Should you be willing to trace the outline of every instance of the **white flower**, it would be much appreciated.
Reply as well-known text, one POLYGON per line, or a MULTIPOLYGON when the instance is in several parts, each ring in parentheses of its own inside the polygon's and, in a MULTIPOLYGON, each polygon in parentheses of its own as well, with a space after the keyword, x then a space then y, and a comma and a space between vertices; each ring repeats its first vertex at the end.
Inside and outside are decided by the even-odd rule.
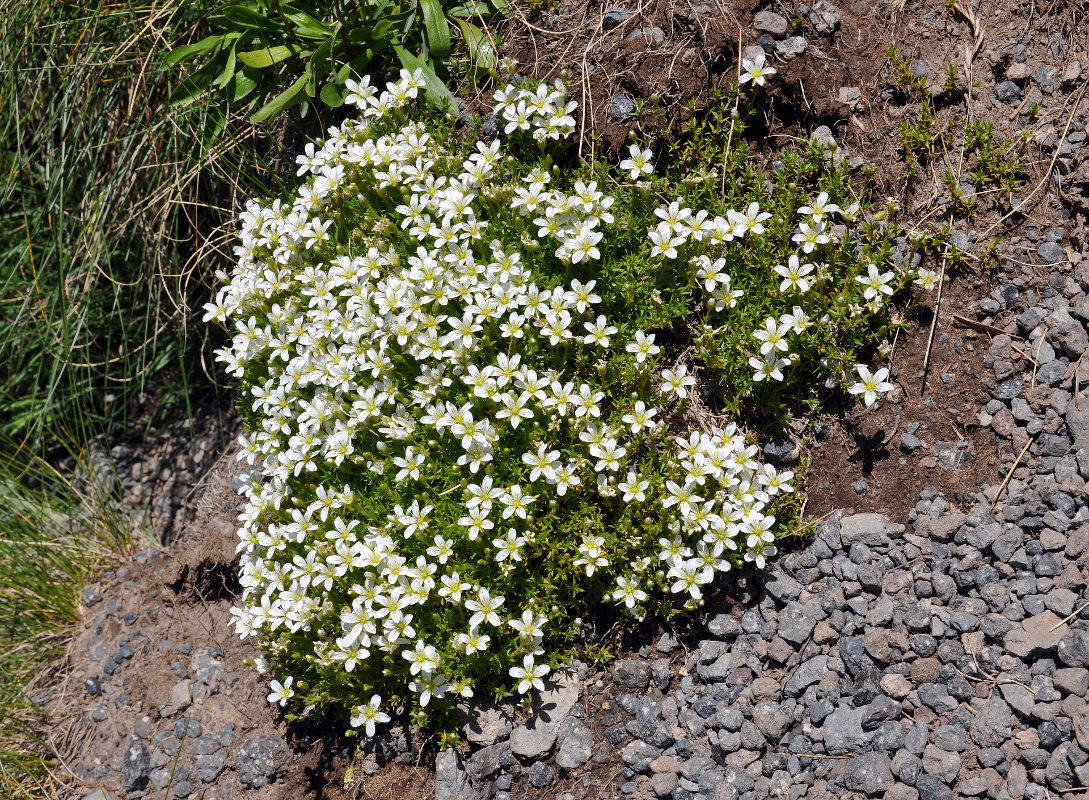
POLYGON ((632 411, 624 415, 621 421, 630 426, 633 434, 637 434, 645 430, 652 430, 658 423, 652 418, 657 411, 656 408, 647 409, 644 402, 641 400, 636 402, 632 411))
POLYGON ((353 708, 349 724, 353 727, 365 726, 366 735, 372 738, 375 734, 375 727, 377 723, 385 723, 390 721, 390 716, 380 710, 381 702, 381 697, 376 694, 371 697, 369 703, 359 705, 353 708))
POLYGON ((827 192, 821 192, 812 203, 812 206, 801 206, 798 210, 798 215, 810 217, 815 222, 820 222, 827 214, 836 213, 842 211, 838 205, 829 202, 829 196, 827 192))
POLYGON ((654 171, 651 162, 653 155, 652 151, 644 150, 633 144, 629 146, 630 157, 620 162, 620 169, 628 172, 631 180, 638 180, 642 174, 650 174, 654 171))
POLYGON ((623 501, 628 502, 634 501, 643 502, 646 498, 646 492, 650 485, 649 481, 642 478, 633 471, 628 473, 626 480, 622 481, 618 484, 618 488, 623 492, 623 501))
POLYGON ((469 622, 471 628, 479 627, 485 621, 495 627, 501 626, 501 620, 497 612, 498 608, 504 603, 505 598, 501 596, 493 598, 486 589, 480 588, 477 593, 477 597, 466 601, 465 606, 468 610, 474 612, 469 622))
POLYGON ((765 65, 765 54, 761 52, 751 59, 747 58, 742 58, 742 69, 744 70, 739 77, 739 83, 743 84, 751 80, 754 85, 761 86, 765 84, 765 78, 777 73, 777 69, 765 65))
POLYGON ((773 355, 768 355, 763 358, 758 358, 753 356, 748 359, 749 363, 754 369, 753 381, 760 382, 766 378, 770 378, 777 381, 785 380, 781 369, 787 367, 791 363, 789 359, 783 358, 777 358, 773 355))
POLYGON ((638 603, 645 601, 647 598, 647 593, 639 588, 639 583, 637 579, 623 576, 619 576, 617 579, 618 588, 613 592, 613 599, 619 602, 622 601, 627 608, 631 609, 638 603))
POLYGON ((860 380, 848 388, 849 393, 853 395, 862 395, 865 406, 870 406, 877 400, 880 394, 890 391, 895 388, 893 384, 887 381, 889 370, 885 368, 881 368, 872 374, 866 365, 856 364, 856 370, 860 380))
POLYGON ((780 293, 795 290, 803 294, 809 290, 811 283, 806 276, 814 271, 814 265, 809 263, 800 264, 797 255, 793 254, 789 256, 787 266, 780 265, 774 266, 774 271, 783 278, 779 287, 780 293))
POLYGON ((676 370, 666 369, 662 371, 662 379, 661 392, 665 394, 675 393, 679 398, 686 398, 688 394, 688 388, 695 385, 696 381, 694 377, 687 375, 687 366, 683 364, 677 366, 676 370))
POLYGON ((921 268, 917 270, 914 284, 927 291, 932 291, 937 285, 939 278, 939 273, 933 270, 921 268))
POLYGON ((608 323, 605 316, 602 315, 597 317, 597 321, 584 323, 584 326, 589 333, 582 338, 585 344, 595 344, 606 349, 609 346, 610 336, 618 332, 618 329, 608 323))
POLYGON ((752 336, 761 342, 760 352, 762 356, 767 356, 777 350, 785 352, 789 350, 789 345, 785 338, 790 329, 787 325, 780 325, 772 316, 765 319, 765 327, 754 332, 752 336))
POLYGON ((808 328, 812 321, 808 315, 798 306, 794 306, 791 312, 781 315, 779 320, 782 325, 789 326, 792 331, 796 334, 801 334, 808 328))
POLYGON ((892 286, 888 285, 895 275, 891 270, 881 274, 875 265, 869 263, 867 275, 862 275, 856 276, 855 280, 865 286, 864 299, 869 300, 878 297, 879 294, 892 295, 894 290, 892 286))
POLYGON ((684 244, 686 240, 683 236, 674 236, 672 226, 666 222, 661 222, 649 232, 649 238, 653 245, 650 255, 654 257, 660 255, 673 260, 679 255, 676 248, 684 244))
POLYGON ((546 664, 535 664, 534 654, 526 654, 523 659, 523 667, 510 667, 509 674, 518 681, 517 689, 519 693, 524 694, 534 687, 539 691, 544 691, 543 677, 550 672, 550 667, 546 664))
POLYGON ((829 235, 826 231, 826 224, 822 221, 818 221, 812 224, 805 222, 799 223, 799 232, 792 237, 792 241, 799 244, 805 254, 812 253, 816 246, 829 243, 831 239, 829 235))
POLYGON ((291 686, 294 680, 294 676, 288 676, 283 683, 275 679, 270 682, 270 689, 272 690, 267 697, 268 702, 285 706, 287 701, 295 695, 295 693, 291 686))
POLYGON ((626 345, 626 352, 634 353, 637 363, 642 364, 648 356, 652 356, 657 355, 660 351, 660 347, 654 344, 655 338, 654 334, 648 335, 641 331, 635 332, 635 341, 631 342, 626 345))

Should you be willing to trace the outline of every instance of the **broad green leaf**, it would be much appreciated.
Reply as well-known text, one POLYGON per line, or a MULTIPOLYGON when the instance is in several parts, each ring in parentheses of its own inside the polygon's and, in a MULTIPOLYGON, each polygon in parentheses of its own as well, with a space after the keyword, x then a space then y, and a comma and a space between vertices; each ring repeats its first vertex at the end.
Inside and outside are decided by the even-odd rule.
POLYGON ((334 28, 323 22, 299 10, 290 10, 284 9, 284 16, 295 25, 294 34, 313 39, 323 39, 330 36, 334 33, 334 28))
POLYGON ((284 45, 278 45, 238 53, 238 59, 248 66, 258 68, 265 68, 285 60, 301 52, 306 55, 301 46, 296 44, 288 44, 284 45))
POLYGON ((228 94, 233 102, 238 102, 247 96, 257 87, 258 83, 256 76, 250 74, 250 69, 243 69, 242 71, 236 72, 232 84, 228 86, 228 94))
POLYGON ((497 55, 491 41, 483 31, 475 25, 463 20, 456 20, 459 26, 469 49, 471 61, 476 68, 490 73, 494 72, 498 62, 497 55))
POLYGON ((308 62, 309 69, 315 74, 321 73, 323 74, 328 71, 327 63, 331 55, 334 42, 334 37, 329 37, 313 52, 308 62))
POLYGON ((225 34, 217 34, 203 39, 198 42, 176 48, 166 55, 161 62, 161 69, 169 69, 182 61, 212 49, 224 42, 225 34))
POLYGON ((445 17, 439 0, 419 0, 427 36, 428 49, 431 55, 444 61, 448 58, 450 50, 450 29, 445 17))
POLYGON ((236 47, 237 49, 237 39, 231 43, 231 46, 227 52, 227 59, 222 73, 216 81, 214 85, 221 87, 225 87, 231 80, 235 73, 237 58, 236 47))
POLYGON ((396 44, 394 49, 403 66, 410 71, 421 70, 425 85, 426 94, 435 105, 451 113, 457 113, 458 108, 453 95, 444 83, 424 61, 401 46, 396 44))
POLYGON ((447 9, 447 14, 454 17, 459 17, 464 19, 485 18, 497 13, 504 13, 508 7, 505 0, 466 0, 468 1, 447 9))
POLYGON ((250 118, 252 122, 262 122, 276 115, 296 102, 305 95, 306 84, 309 74, 304 72, 290 87, 267 103, 250 118))
POLYGON ((320 92, 320 97, 324 104, 331 108, 336 108, 343 105, 346 92, 343 85, 333 82, 329 82, 324 85, 320 92))
POLYGON ((243 28, 272 32, 283 30, 283 23, 276 17, 263 14, 245 6, 239 5, 230 5, 222 8, 216 15, 233 24, 243 28))

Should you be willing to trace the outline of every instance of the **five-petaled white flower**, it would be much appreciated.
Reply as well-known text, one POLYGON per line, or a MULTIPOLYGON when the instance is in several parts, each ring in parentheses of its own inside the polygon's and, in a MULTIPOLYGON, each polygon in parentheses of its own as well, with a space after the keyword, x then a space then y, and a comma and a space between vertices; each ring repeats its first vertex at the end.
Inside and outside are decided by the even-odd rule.
POLYGON ((881 274, 875 265, 869 263, 867 274, 856 276, 855 280, 865 286, 864 299, 871 300, 881 294, 892 295, 894 291, 893 287, 889 285, 894 276, 892 270, 881 274))
POLYGON ((550 671, 550 667, 546 664, 535 664, 534 654, 526 654, 523 659, 523 667, 514 666, 509 669, 509 674, 518 681, 517 689, 519 693, 526 694, 531 688, 535 688, 539 691, 543 691, 544 687, 543 679, 550 671))
POLYGON ((631 179, 636 181, 642 174, 650 174, 654 171, 651 162, 653 155, 651 150, 643 150, 637 145, 633 144, 629 146, 629 158, 620 162, 620 169, 628 172, 631 179))
POLYGON ((380 710, 381 704, 381 697, 376 694, 371 697, 369 703, 359 705, 353 708, 350 723, 352 727, 364 726, 367 737, 374 737, 376 723, 390 722, 390 716, 380 710))
POLYGON ((886 380, 890 371, 884 367, 871 374, 867 366, 860 364, 856 364, 856 371, 860 380, 848 388, 849 393, 853 395, 863 395, 864 406, 870 406, 878 399, 879 395, 895 389, 894 385, 886 380))
POLYGON ((766 78, 777 73, 776 69, 766 65, 764 52, 760 52, 753 58, 742 58, 742 67, 743 71, 738 79, 739 83, 743 84, 750 81, 755 85, 760 86, 764 85, 766 78))

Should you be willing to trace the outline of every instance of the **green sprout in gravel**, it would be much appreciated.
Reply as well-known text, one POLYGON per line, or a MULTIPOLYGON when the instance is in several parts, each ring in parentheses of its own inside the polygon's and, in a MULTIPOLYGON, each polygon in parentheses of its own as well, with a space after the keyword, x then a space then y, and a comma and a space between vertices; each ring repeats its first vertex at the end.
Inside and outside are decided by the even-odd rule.
MULTIPOLYGON (((501 137, 483 142, 417 106, 422 76, 406 71, 381 93, 365 79, 348 87, 360 114, 299 155, 300 188, 286 200, 252 201, 242 216, 238 262, 205 317, 233 325, 233 342, 218 355, 242 385, 247 427, 241 455, 256 467, 242 489, 248 499, 241 530, 243 604, 232 611, 239 635, 256 637, 263 651, 257 667, 272 673, 269 702, 350 709, 350 725, 369 736, 399 708, 444 730, 454 730, 453 703, 476 693, 528 696, 577 644, 577 619, 591 604, 611 601, 636 616, 698 607, 715 577, 748 564, 760 568, 776 553, 777 512, 791 503, 794 474, 760 462, 756 445, 723 410, 774 399, 817 376, 874 402, 891 384, 854 360, 890 326, 889 298, 926 274, 891 268, 882 226, 864 222, 843 170, 821 149, 786 157, 775 184, 762 177, 739 138, 696 172, 678 151, 659 171, 653 149, 634 143, 618 167, 579 160, 573 140, 576 107, 562 83, 507 85, 492 97, 501 137), (730 403, 711 410, 702 396, 708 380, 723 386, 730 403)), ((747 61, 742 83, 759 86, 773 71, 760 61, 747 61)), ((740 136, 743 119, 736 115, 728 136, 740 136)))

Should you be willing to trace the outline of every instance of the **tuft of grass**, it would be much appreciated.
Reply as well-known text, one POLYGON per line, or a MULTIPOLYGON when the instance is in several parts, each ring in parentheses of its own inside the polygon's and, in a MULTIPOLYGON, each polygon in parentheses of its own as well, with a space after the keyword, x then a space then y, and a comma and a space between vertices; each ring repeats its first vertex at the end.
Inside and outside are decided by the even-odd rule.
POLYGON ((239 122, 239 115, 210 102, 177 109, 166 103, 176 77, 157 69, 165 50, 196 35, 203 3, 163 0, 142 5, 129 2, 33 0, 0 4, 0 280, 0 434, 45 448, 71 437, 79 421, 104 429, 128 424, 138 404, 152 393, 185 402, 174 388, 199 382, 201 339, 187 328, 185 314, 203 301, 212 272, 229 254, 222 235, 237 194, 251 192, 246 178, 270 169, 262 154, 272 148, 257 128, 239 122))
POLYGON ((0 458, 0 624, 0 796, 20 800, 56 796, 56 788, 48 768, 51 752, 40 734, 46 719, 34 696, 50 678, 43 668, 63 654, 69 628, 79 619, 80 590, 100 564, 130 552, 133 542, 128 516, 108 490, 106 474, 86 471, 79 481, 67 478, 41 459, 26 456, 5 441, 0 458))

